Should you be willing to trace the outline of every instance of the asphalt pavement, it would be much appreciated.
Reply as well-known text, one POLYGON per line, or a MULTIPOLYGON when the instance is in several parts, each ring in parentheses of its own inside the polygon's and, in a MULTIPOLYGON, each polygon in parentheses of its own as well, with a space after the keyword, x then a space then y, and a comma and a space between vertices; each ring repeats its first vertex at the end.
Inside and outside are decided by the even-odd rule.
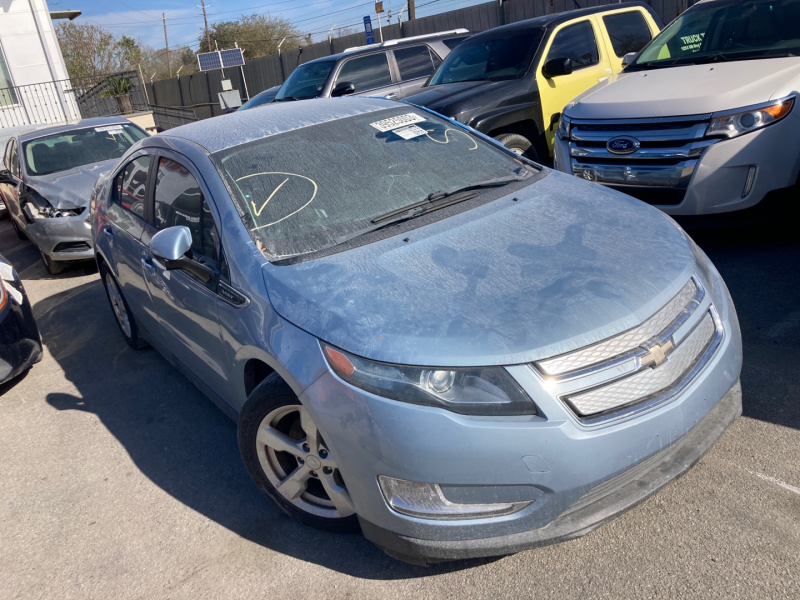
POLYGON ((800 598, 800 236, 793 232, 758 229, 692 233, 726 278, 738 312, 744 339, 743 395, 744 413, 691 471, 646 502, 581 539, 492 560, 449 563, 428 568, 406 565, 387 557, 358 534, 328 534, 292 522, 263 498, 251 482, 238 455, 235 425, 153 350, 133 351, 121 339, 94 265, 81 264, 56 277, 48 276, 33 245, 18 240, 7 219, 0 222, 0 251, 16 265, 31 299, 44 342, 45 358, 23 377, 0 388, 0 598, 195 598, 495 598, 800 598))

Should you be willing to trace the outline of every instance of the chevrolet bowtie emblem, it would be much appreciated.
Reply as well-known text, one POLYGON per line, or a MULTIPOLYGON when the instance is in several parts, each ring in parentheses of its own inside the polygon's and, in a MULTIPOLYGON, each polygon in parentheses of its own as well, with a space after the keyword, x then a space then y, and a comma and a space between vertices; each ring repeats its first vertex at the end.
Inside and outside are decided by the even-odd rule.
POLYGON ((674 350, 674 344, 670 338, 663 344, 656 344, 647 348, 647 354, 641 357, 640 361, 642 366, 647 366, 652 365, 656 367, 662 364, 667 360, 667 356, 674 350))

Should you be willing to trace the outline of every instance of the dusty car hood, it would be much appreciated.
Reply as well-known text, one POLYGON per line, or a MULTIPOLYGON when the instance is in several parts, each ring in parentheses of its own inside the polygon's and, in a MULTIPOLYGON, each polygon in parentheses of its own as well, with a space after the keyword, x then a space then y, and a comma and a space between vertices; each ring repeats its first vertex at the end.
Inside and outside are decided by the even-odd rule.
POLYGON ((514 194, 416 230, 344 252, 290 266, 265 265, 263 271, 269 297, 278 314, 312 334, 350 352, 376 360, 406 364, 450 366, 517 364, 555 355, 592 343, 637 325, 668 301, 687 281, 695 266, 692 251, 682 231, 666 216, 647 205, 609 189, 555 172, 514 194))
POLYGON ((601 119, 654 117, 703 114, 749 106, 785 96, 796 90, 800 79, 800 58, 775 58, 769 59, 692 65, 616 74, 582 94, 566 107, 564 113, 571 118, 596 118, 601 119))
POLYGON ((519 80, 509 81, 471 81, 442 84, 423 88, 418 92, 403 98, 407 103, 424 106, 445 116, 455 118, 462 112, 469 111, 478 106, 485 110, 494 103, 504 99, 507 95, 507 87, 520 87, 519 80))
POLYGON ((118 158, 86 165, 41 176, 28 176, 26 183, 36 191, 56 208, 63 209, 71 209, 88 206, 93 188, 99 177, 108 172, 117 164, 118 158))

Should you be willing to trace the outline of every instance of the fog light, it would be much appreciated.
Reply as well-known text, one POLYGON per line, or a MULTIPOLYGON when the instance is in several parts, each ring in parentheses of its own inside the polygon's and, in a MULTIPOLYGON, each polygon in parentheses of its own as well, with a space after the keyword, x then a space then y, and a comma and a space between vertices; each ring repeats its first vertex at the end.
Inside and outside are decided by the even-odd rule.
POLYGON ((379 484, 386 501, 392 509, 402 514, 417 517, 431 519, 471 519, 502 516, 516 512, 531 504, 531 501, 490 504, 466 504, 454 503, 446 499, 438 484, 416 482, 392 478, 385 476, 378 476, 379 484))

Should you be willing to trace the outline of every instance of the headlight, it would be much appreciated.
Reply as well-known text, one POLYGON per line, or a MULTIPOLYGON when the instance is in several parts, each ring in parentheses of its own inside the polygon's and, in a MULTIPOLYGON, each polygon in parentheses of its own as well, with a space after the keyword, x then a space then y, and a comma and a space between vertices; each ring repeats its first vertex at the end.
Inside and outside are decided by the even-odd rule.
POLYGON ((557 130, 557 134, 560 139, 569 139, 570 133, 570 128, 571 122, 569 118, 562 114, 559 120, 559 124, 557 130))
POLYGON ((794 101, 794 96, 770 102, 770 103, 713 115, 710 123, 706 131, 706 136, 720 136, 731 138, 765 127, 782 119, 791 111, 794 101))
POLYGON ((493 416, 500 415, 536 415, 535 405, 503 367, 463 368, 424 368, 375 362, 358 357, 322 343, 323 352, 329 365, 340 378, 351 385, 380 396, 409 403, 443 408, 460 414, 493 416))

